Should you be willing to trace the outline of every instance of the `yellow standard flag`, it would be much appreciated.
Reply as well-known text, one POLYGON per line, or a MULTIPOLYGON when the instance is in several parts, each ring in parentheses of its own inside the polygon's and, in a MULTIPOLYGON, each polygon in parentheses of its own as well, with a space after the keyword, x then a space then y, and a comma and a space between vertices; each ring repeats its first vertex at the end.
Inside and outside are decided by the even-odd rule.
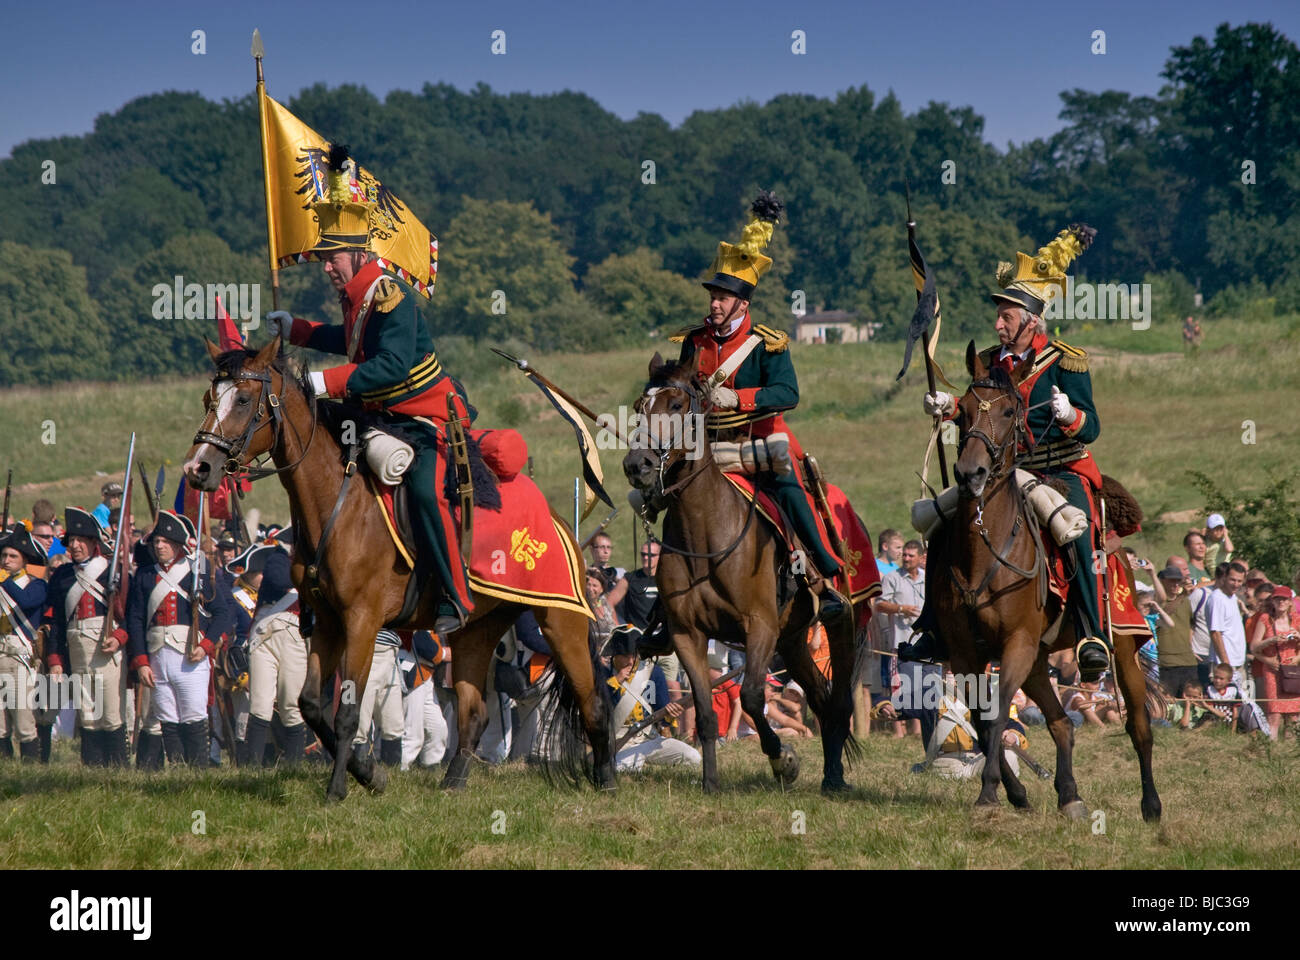
MULTIPOLYGON (((320 242, 319 224, 311 204, 327 197, 329 188, 327 159, 330 144, 275 100, 263 93, 261 107, 263 161, 267 184, 271 269, 320 258, 310 251, 320 242)), ((355 200, 375 204, 370 223, 370 247, 383 267, 429 298, 436 282, 438 241, 390 190, 364 167, 359 167, 351 186, 355 200)))

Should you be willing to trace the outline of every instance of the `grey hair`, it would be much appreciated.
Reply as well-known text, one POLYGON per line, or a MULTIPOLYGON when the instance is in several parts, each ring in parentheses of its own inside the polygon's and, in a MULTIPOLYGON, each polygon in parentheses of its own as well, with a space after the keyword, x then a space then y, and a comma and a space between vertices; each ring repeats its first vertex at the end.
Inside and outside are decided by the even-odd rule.
POLYGON ((1044 318, 1040 315, 1031 314, 1027 308, 1022 307, 1020 310, 1022 323, 1026 324, 1032 329, 1045 334, 1047 333, 1047 327, 1044 318))

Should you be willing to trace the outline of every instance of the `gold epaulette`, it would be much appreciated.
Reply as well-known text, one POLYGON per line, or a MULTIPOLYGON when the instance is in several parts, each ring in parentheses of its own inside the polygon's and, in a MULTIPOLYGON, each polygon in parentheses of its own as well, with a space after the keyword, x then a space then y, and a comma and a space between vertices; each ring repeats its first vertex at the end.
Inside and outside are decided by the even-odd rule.
POLYGON ((761 324, 754 324, 751 331, 763 338, 766 352, 777 353, 787 351, 789 344, 789 335, 783 331, 776 330, 761 324))
POLYGON ((389 278, 382 278, 379 283, 373 302, 374 309, 380 312, 390 312, 400 304, 403 294, 400 286, 396 281, 389 278))
POLYGON ((1050 344, 1060 352, 1060 365, 1063 369, 1073 372, 1087 372, 1089 368, 1087 352, 1069 345, 1059 340, 1053 340, 1050 344))
POLYGON ((685 328, 669 336, 669 342, 682 343, 694 333, 701 330, 707 329, 708 324, 701 324, 685 328))

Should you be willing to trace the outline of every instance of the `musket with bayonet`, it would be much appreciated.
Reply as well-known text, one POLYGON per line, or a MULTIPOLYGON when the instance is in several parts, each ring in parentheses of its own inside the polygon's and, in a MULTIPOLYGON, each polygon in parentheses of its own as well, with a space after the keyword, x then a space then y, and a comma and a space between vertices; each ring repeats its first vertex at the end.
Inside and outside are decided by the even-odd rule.
POLYGON ((109 580, 104 596, 106 610, 101 629, 100 640, 101 647, 114 632, 116 625, 115 607, 119 605, 118 598, 125 585, 123 572, 127 564, 126 552, 130 548, 126 533, 130 526, 129 499, 135 450, 136 436, 133 431, 130 438, 126 467, 124 473, 123 496, 109 570, 109 580))
POLYGON ((199 494, 197 533, 197 543, 191 575, 190 604, 190 621, 186 647, 186 661, 189 662, 198 643, 200 613, 201 567, 206 561, 206 555, 203 549, 203 545, 206 534, 205 525, 206 492, 201 490, 199 494))
POLYGON ((599 523, 595 530, 588 535, 581 543, 579 549, 584 550, 593 542, 596 537, 602 533, 618 514, 621 508, 615 508, 599 523))
POLYGON ((137 463, 138 468, 141 480, 152 522, 156 522, 157 518, 159 504, 150 490, 146 471, 142 461, 137 463))
POLYGON ((7 532, 9 523, 9 515, 12 487, 12 468, 9 467, 3 501, 3 518, 0 522, 0 534, 7 532))

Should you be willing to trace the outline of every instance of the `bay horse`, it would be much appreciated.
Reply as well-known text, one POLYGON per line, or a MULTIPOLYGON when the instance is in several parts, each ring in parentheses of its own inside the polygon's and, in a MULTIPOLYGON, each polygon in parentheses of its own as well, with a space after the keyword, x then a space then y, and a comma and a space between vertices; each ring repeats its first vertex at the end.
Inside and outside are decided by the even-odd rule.
MULTIPOLYGON (((1003 737, 1012 697, 1019 688, 1041 708, 1057 749, 1055 781, 1059 812, 1072 820, 1088 816, 1088 809, 1079 796, 1072 769, 1073 727, 1051 686, 1048 673, 1048 654, 1075 647, 1077 633, 1063 602, 1046 589, 1047 556, 1036 532, 1038 522, 1014 478, 1017 446, 1028 447, 1025 400, 1017 386, 1033 367, 1033 352, 1009 375, 1000 368, 987 369, 971 341, 965 361, 973 382, 958 403, 955 418, 960 430, 954 477, 960 494, 956 512, 932 541, 927 576, 938 622, 949 650, 952 672, 967 682, 980 678, 991 660, 1001 660, 997 696, 992 720, 972 702, 971 715, 986 759, 977 806, 996 806, 999 778, 1014 808, 1030 808, 1025 788, 1003 760, 1003 737)), ((1146 706, 1146 680, 1136 658, 1138 643, 1132 634, 1114 633, 1114 659, 1127 712, 1127 731, 1139 758, 1142 784, 1141 812, 1147 822, 1157 822, 1162 812, 1152 773, 1152 732, 1146 706)), ((1118 554, 1131 591, 1133 577, 1122 549, 1118 554)))
MULTIPOLYGON (((306 680, 299 701, 303 716, 334 760, 326 797, 339 801, 347 795, 347 773, 374 793, 383 792, 388 774, 369 756, 360 760, 353 751, 361 699, 368 679, 377 631, 400 614, 410 573, 390 537, 378 503, 364 482, 351 484, 334 515, 320 565, 319 596, 309 599, 306 566, 313 560, 345 480, 345 452, 333 430, 349 408, 336 412, 318 403, 303 379, 289 372, 278 337, 260 350, 238 349, 223 353, 208 340, 207 348, 217 370, 204 400, 206 413, 183 469, 188 482, 202 490, 214 491, 226 472, 246 471, 257 457, 268 454, 289 497, 295 536, 291 575, 304 603, 309 602, 315 615, 306 680), (356 695, 341 698, 332 730, 326 722, 321 694, 322 680, 340 668, 343 687, 356 695)), ((464 787, 474 752, 488 719, 483 693, 497 642, 524 609, 523 604, 474 593, 474 610, 466 625, 453 635, 453 679, 458 701, 459 752, 449 764, 441 785, 451 789, 464 787)), ((560 669, 557 681, 578 713, 593 754, 584 773, 600 789, 616 788, 609 711, 595 683, 586 616, 574 610, 538 605, 531 608, 560 669)), ((402 627, 433 629, 440 590, 422 585, 414 617, 402 627)))
POLYGON ((753 722, 775 777, 785 785, 795 781, 800 765, 792 746, 781 741, 764 717, 764 686, 772 653, 779 650, 791 676, 802 686, 821 727, 823 742, 823 792, 848 790, 843 773, 843 754, 847 748, 851 760, 858 752, 850 726, 855 646, 852 614, 847 613, 827 626, 833 678, 844 678, 830 685, 814 664, 807 643, 808 631, 815 621, 817 605, 810 587, 786 582, 782 570, 789 552, 783 538, 762 521, 755 522, 755 506, 722 474, 700 429, 698 458, 688 456, 682 429, 669 436, 655 427, 663 424, 682 425, 691 417, 701 424, 709 406, 693 360, 689 365, 667 364, 657 352, 649 365, 650 380, 635 407, 650 429, 638 432, 624 461, 624 472, 633 487, 667 501, 656 580, 674 647, 690 681, 703 760, 703 789, 706 794, 719 791, 716 757, 718 726, 707 659, 708 639, 744 646, 747 661, 739 701, 753 722))

